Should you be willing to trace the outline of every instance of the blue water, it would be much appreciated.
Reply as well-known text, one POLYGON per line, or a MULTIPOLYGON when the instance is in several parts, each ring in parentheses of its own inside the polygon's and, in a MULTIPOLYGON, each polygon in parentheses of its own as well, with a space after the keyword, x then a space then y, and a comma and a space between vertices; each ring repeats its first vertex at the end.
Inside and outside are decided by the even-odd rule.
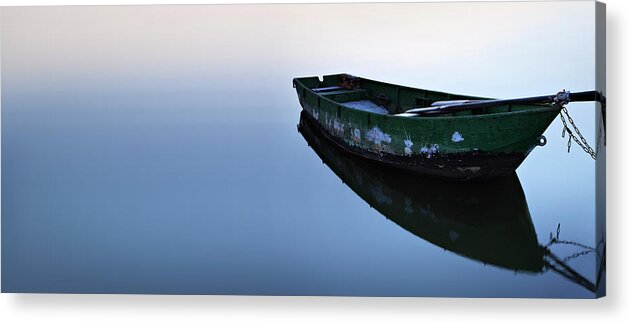
MULTIPOLYGON (((385 217, 345 183, 320 158, 297 130, 301 109, 291 84, 292 77, 320 73, 351 72, 389 81, 447 90, 451 78, 454 92, 467 92, 473 95, 504 97, 552 93, 569 84, 579 91, 593 87, 591 75, 513 89, 492 76, 475 81, 454 71, 441 75, 417 61, 401 61, 402 70, 385 68, 369 51, 350 62, 316 60, 318 56, 302 49, 312 35, 295 32, 290 41, 301 49, 304 61, 281 51, 259 56, 233 58, 225 46, 217 57, 188 57, 187 63, 164 66, 159 62, 177 62, 169 51, 146 62, 123 59, 140 55, 127 46, 128 53, 106 53, 114 73, 91 61, 80 51, 52 51, 28 74, 29 63, 40 62, 36 53, 50 45, 25 42, 18 25, 22 18, 3 13, 2 102, 2 292, 309 295, 542 297, 590 298, 595 294, 581 284, 549 269, 533 273, 499 267, 457 253, 418 236, 385 217), (400 71, 412 69, 430 71, 428 75, 409 75, 400 71)), ((560 239, 595 247, 595 162, 575 144, 568 154, 558 118, 545 133, 549 144, 535 149, 517 172, 527 213, 539 245, 546 245, 560 223, 560 239)), ((595 142, 594 104, 572 104, 569 110, 591 144, 595 142)), ((565 262, 579 274, 595 284, 598 264, 596 253, 588 253, 565 262)), ((582 250, 572 245, 556 245, 551 249, 562 259, 582 250)), ((69 21, 65 33, 80 33, 87 20, 69 21)), ((437 213, 439 223, 455 215, 437 213)), ((528 82, 529 66, 523 66, 524 82, 528 82)), ((196 36, 178 41, 201 42, 196 36)), ((217 30, 201 31, 195 33, 215 35, 217 30)), ((476 67, 476 60, 458 63, 476 67)), ((270 29, 283 27, 266 20, 270 29)), ((46 17, 59 17, 67 13, 55 12, 46 17)), ((488 223, 474 223, 473 230, 488 223)))
MULTIPOLYGON (((295 117, 287 121, 224 121, 214 119, 210 103, 207 111, 194 107, 163 108, 159 106, 119 103, 116 107, 118 120, 111 117, 106 104, 25 106, 5 100, 2 118, 2 290, 10 292, 162 293, 185 294, 396 295, 428 296, 528 296, 589 297, 591 292, 554 273, 523 274, 491 266, 448 252, 410 233, 386 219, 353 192, 316 155, 296 129, 300 108, 289 87, 279 87, 279 91, 287 94, 286 114, 295 117)), ((559 222, 562 227, 561 237, 594 247, 594 175, 553 161, 591 162, 586 154, 569 154, 553 143, 535 151, 518 171, 540 244, 545 244, 559 222)), ((569 263, 595 281, 595 259, 592 253, 569 263)), ((264 104, 242 107, 241 113, 269 109, 264 104)), ((577 250, 562 251, 568 256, 577 250)))

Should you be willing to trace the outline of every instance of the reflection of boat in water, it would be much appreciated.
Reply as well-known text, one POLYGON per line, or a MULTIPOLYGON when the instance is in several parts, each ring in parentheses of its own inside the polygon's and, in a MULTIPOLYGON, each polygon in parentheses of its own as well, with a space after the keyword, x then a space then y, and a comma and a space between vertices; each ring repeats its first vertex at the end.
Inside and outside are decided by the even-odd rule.
POLYGON ((341 146, 351 153, 392 168, 432 177, 462 180, 510 176, 535 147, 546 143, 543 133, 567 103, 578 101, 598 101, 604 103, 605 98, 600 92, 592 91, 572 93, 565 91, 552 95, 502 100, 461 95, 407 87, 344 74, 324 75, 321 81, 317 76, 296 78, 293 82, 300 104, 319 127, 341 146))
POLYGON ((509 269, 537 272, 543 269, 543 249, 539 246, 520 183, 516 175, 490 182, 478 183, 452 183, 418 177, 403 173, 393 173, 392 170, 357 159, 336 148, 312 123, 309 117, 303 113, 300 122, 300 131, 309 144, 326 164, 353 190, 363 199, 386 217, 410 232, 436 245, 464 256, 486 263, 509 269))
POLYGON ((354 157, 338 147, 314 123, 310 116, 302 111, 298 130, 326 165, 361 198, 386 217, 411 233, 433 244, 468 258, 499 267, 518 271, 536 273, 551 269, 593 291, 593 285, 551 253, 547 246, 540 245, 537 239, 523 191, 517 175, 480 183, 460 183, 446 182, 414 176, 407 173, 396 173, 389 169, 354 157))

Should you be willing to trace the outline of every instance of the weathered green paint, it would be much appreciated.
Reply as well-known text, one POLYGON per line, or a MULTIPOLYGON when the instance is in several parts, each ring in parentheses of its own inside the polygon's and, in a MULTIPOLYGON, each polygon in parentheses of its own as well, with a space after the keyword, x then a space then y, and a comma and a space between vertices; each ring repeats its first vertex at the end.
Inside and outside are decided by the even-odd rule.
POLYGON ((416 107, 429 106, 432 102, 446 100, 477 99, 489 99, 405 87, 361 78, 359 87, 355 89, 318 93, 310 90, 317 87, 337 86, 342 74, 325 76, 321 82, 317 77, 295 78, 294 83, 301 105, 325 129, 348 145, 360 148, 373 153, 386 153, 402 156, 412 156, 421 155, 428 158, 438 155, 472 152, 501 153, 522 153, 526 155, 538 144, 538 138, 555 118, 560 109, 551 105, 519 105, 491 107, 474 114, 470 111, 459 112, 454 114, 428 117, 404 117, 392 115, 416 107), (389 100, 385 106, 391 114, 386 115, 358 110, 344 106, 344 102, 363 100, 375 100, 380 95, 385 95, 389 100))

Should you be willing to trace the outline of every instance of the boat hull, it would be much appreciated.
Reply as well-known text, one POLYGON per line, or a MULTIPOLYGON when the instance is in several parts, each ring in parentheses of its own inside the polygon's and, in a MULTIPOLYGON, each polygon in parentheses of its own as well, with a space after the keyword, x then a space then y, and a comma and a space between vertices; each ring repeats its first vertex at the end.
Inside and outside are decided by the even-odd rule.
POLYGON ((349 145, 341 138, 330 133, 311 116, 303 110, 304 119, 308 121, 312 127, 317 129, 320 136, 333 143, 341 149, 349 153, 371 161, 377 164, 398 169, 410 173, 437 178, 445 178, 459 180, 465 180, 503 177, 511 175, 527 156, 527 154, 517 152, 509 153, 499 153, 467 152, 435 155, 430 157, 419 155, 407 156, 381 152, 377 153, 365 150, 357 146, 349 145))
MULTIPOLYGON (((463 115, 432 117, 404 117, 393 114, 381 114, 350 108, 343 102, 336 101, 336 96, 319 94, 295 79, 294 83, 301 106, 312 122, 319 127, 323 135, 327 137, 348 152, 387 166, 426 176, 460 180, 482 179, 507 176, 514 172, 533 149, 544 141, 542 134, 558 114, 561 109, 551 106, 539 106, 534 109, 476 115, 463 115)), ((399 89, 397 93, 405 92, 399 89)))

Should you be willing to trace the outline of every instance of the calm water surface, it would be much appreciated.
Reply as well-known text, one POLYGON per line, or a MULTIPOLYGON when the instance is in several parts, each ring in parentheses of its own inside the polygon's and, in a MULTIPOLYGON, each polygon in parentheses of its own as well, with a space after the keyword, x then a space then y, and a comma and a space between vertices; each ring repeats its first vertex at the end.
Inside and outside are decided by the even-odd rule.
MULTIPOLYGON (((301 109, 290 80, 296 76, 343 72, 419 87, 504 98, 593 88, 593 44, 587 42, 565 45, 557 43, 584 38, 564 36, 594 29, 588 20, 538 16, 546 30, 519 30, 525 4, 509 6, 482 4, 455 25, 447 7, 394 6, 380 9, 373 7, 281 6, 171 7, 20 9, 2 11, 2 292, 225 294, 303 295, 592 297, 599 264, 597 254, 581 247, 602 248, 595 239, 595 162, 575 145, 568 154, 558 118, 545 133, 549 144, 536 148, 512 177, 496 185, 481 186, 453 184, 389 175, 339 154, 298 127, 301 109), (365 47, 366 43, 335 32, 339 28, 303 18, 318 9, 325 21, 351 21, 384 41, 381 47, 365 47), (444 39, 463 45, 463 50, 437 55, 435 50, 410 44, 411 36, 428 40, 423 44, 442 46, 444 39), (479 24, 479 14, 491 15, 482 21, 495 21, 497 14, 510 32, 494 34, 498 28, 479 24), (502 43, 502 51, 493 50, 494 42, 480 44, 469 39, 487 40, 491 35, 504 41, 533 39, 537 42, 502 43), (433 30, 444 35, 424 34, 423 17, 447 24, 433 30), (559 228, 558 239, 579 244, 555 244, 544 250, 559 228), (405 11, 417 19, 388 19, 405 11), (323 42, 340 44, 337 48, 311 46, 323 42), (353 53, 353 60, 339 60, 340 53, 353 53), (235 26, 246 13, 250 24, 235 26), (390 64, 393 53, 398 53, 397 65, 390 64), (503 73, 523 76, 510 81, 503 73), (542 73, 559 71, 542 81, 542 73), (231 37, 223 37, 221 30, 232 30, 231 37)), ((594 104, 571 104, 570 112, 590 143, 595 143, 594 104)), ((529 5, 535 13, 557 12, 543 3, 529 5)), ((592 7, 575 4, 575 11, 593 17, 592 7)))
MULTIPOLYGON (((310 147, 298 128, 300 107, 296 102, 283 108, 293 118, 285 122, 247 120, 238 122, 217 120, 201 109, 188 107, 166 108, 120 104, 113 113, 104 105, 4 108, 2 117, 3 291, 28 292, 332 295, 463 296, 531 296, 588 297, 593 294, 583 286, 545 267, 541 248, 561 224, 560 238, 594 247, 593 175, 551 162, 553 158, 577 164, 591 162, 586 154, 567 154, 561 144, 537 148, 508 184, 489 188, 400 177, 394 180, 341 155, 337 159, 329 147, 310 147)), ((595 282, 596 256, 591 253, 570 260, 566 263, 591 282, 595 282)), ((575 246, 555 245, 552 249, 561 259, 583 250, 575 246)), ((266 105, 238 107, 246 117, 249 110, 266 110, 266 105)), ((295 100, 288 85, 288 99, 295 100)))

